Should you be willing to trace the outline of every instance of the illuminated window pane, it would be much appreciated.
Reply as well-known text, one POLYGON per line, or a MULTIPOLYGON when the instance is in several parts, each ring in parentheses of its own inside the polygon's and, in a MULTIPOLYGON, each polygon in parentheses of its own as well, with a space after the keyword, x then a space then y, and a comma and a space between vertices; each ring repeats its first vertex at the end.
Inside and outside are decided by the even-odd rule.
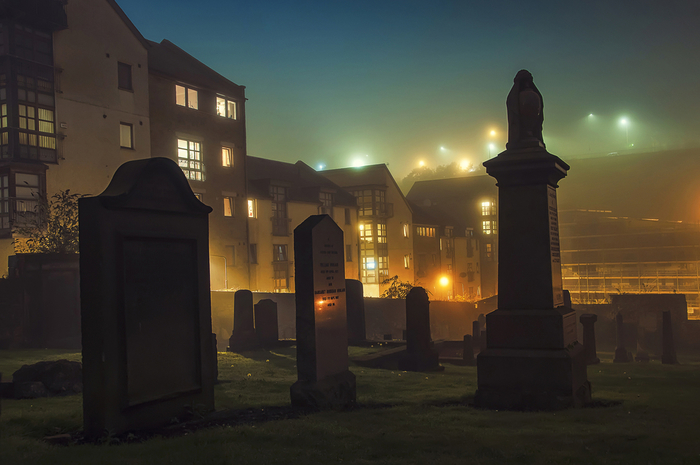
POLYGON ((257 218, 257 209, 256 200, 252 199, 248 199, 247 201, 248 207, 248 217, 251 218, 257 218))
POLYGON ((491 221, 482 221, 482 230, 484 234, 491 234, 491 221))
POLYGON ((190 108, 194 109, 198 109, 198 94, 196 90, 188 88, 187 91, 187 106, 190 108))
POLYGON ((186 91, 185 87, 177 85, 176 86, 176 104, 182 106, 186 106, 186 91))
POLYGON ((217 97, 217 102, 216 107, 218 116, 225 117, 226 115, 226 99, 219 97, 217 97))
POLYGON ((236 102, 228 101, 227 104, 227 117, 233 119, 237 119, 237 113, 236 102))
POLYGON ((182 139, 178 139, 178 164, 182 169, 186 177, 191 180, 202 181, 204 180, 204 165, 201 161, 201 143, 194 141, 190 141, 182 139))
POLYGON ((409 269, 410 265, 410 255, 404 255, 404 265, 405 269, 409 269))
POLYGON ((231 148, 227 147, 222 147, 222 166, 226 167, 230 167, 233 165, 232 150, 231 148))
POLYGON ((231 197, 224 197, 224 216, 231 217, 233 216, 234 210, 234 204, 233 200, 235 200, 231 197))
POLYGON ((125 123, 120 123, 120 147, 125 148, 133 148, 133 136, 132 132, 133 128, 131 124, 125 123))
POLYGON ((403 237, 409 237, 410 226, 408 224, 404 224, 403 227, 403 237))
POLYGON ((55 137, 50 136, 46 136, 40 135, 39 138, 39 147, 51 149, 55 149, 56 147, 56 142, 55 137))

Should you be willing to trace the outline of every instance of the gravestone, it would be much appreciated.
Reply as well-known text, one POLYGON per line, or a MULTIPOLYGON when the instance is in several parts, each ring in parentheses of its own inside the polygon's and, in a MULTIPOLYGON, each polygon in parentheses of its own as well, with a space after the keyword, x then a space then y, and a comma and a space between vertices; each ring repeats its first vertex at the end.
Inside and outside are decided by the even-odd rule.
POLYGON ((476 364, 476 360, 474 356, 473 339, 471 335, 464 335, 463 340, 463 364, 469 366, 473 366, 476 364))
POLYGON ((232 334, 229 340, 229 345, 226 351, 235 352, 253 350, 259 347, 259 343, 254 326, 254 309, 252 292, 249 290, 240 290, 235 292, 234 297, 234 324, 232 334))
POLYGON ((508 117, 508 141, 505 152, 483 163, 488 173, 497 180, 499 204, 498 215, 498 308, 486 316, 487 346, 477 357, 478 388, 474 399, 477 406, 493 409, 553 409, 582 406, 590 401, 590 386, 587 377, 583 346, 577 342, 575 312, 564 305, 562 282, 556 184, 566 176, 569 166, 559 158, 546 150, 542 136, 543 100, 528 71, 520 70, 506 101, 508 117))
POLYGON ((474 348, 478 348, 480 351, 481 347, 481 326, 478 320, 472 322, 472 336, 473 344, 474 348))
POLYGON ((214 409, 209 269, 208 215, 212 210, 194 196, 181 169, 170 159, 152 158, 128 162, 119 167, 106 190, 98 196, 79 199, 81 308, 83 369, 83 411, 85 436, 91 437, 162 426, 187 415, 195 405, 201 413, 214 409))
POLYGON ((348 343, 357 343, 366 340, 366 331, 363 286, 361 281, 353 279, 345 279, 347 315, 348 337, 348 343))
POLYGON ((407 336, 406 353, 398 366, 400 370, 411 371, 434 371, 444 369, 439 363, 439 353, 433 348, 430 329, 429 299, 424 287, 413 287, 409 292, 406 298, 406 325, 407 336))
POLYGON ((600 360, 597 356, 595 333, 595 329, 594 325, 597 320, 597 315, 593 314, 584 314, 580 316, 579 320, 583 326, 583 349, 584 347, 586 365, 590 365, 600 363, 600 360))
POLYGON ((677 364, 678 362, 675 347, 673 336, 671 313, 670 311, 663 311, 662 314, 663 321, 662 334, 662 364, 677 364))
POLYGON ((625 341, 625 334, 623 316, 621 312, 618 312, 616 316, 616 324, 617 346, 616 348, 613 362, 618 363, 627 363, 632 361, 626 348, 625 341))
POLYGON ((355 376, 348 370, 346 294, 345 285, 343 232, 329 215, 312 215, 294 230, 295 275, 296 279, 296 328, 298 381, 293 384, 290 390, 292 405, 313 408, 340 408, 355 404, 356 390, 355 376))
POLYGON ((279 337, 277 303, 270 299, 262 299, 254 306, 255 314, 255 330, 259 343, 264 347, 274 347, 279 342, 279 337))

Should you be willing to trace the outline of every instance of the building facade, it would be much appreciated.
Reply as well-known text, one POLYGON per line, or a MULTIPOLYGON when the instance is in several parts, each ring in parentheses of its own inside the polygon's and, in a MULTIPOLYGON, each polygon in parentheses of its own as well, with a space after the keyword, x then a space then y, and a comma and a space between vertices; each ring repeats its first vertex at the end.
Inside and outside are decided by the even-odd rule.
POLYGON ((250 289, 265 292, 295 292, 294 267, 294 229, 311 215, 329 214, 343 231, 345 244, 344 250, 345 278, 350 279, 359 279, 358 264, 359 259, 358 208, 354 196, 300 161, 293 164, 252 157, 248 157, 248 183, 247 214, 249 223, 250 251, 250 289))

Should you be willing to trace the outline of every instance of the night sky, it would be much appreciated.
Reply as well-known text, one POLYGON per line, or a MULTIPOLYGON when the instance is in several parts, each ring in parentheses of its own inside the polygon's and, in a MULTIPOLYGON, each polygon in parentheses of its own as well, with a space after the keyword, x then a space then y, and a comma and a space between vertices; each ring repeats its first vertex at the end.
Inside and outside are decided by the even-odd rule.
POLYGON ((387 163, 398 179, 424 160, 430 166, 464 160, 479 164, 489 157, 488 143, 493 143, 492 156, 505 149, 505 100, 517 70, 524 68, 532 73, 545 101, 544 137, 549 151, 565 159, 630 150, 640 151, 700 145, 700 1, 644 0, 570 2, 359 0, 242 1, 222 0, 116 0, 146 38, 157 41, 167 38, 235 83, 246 86, 248 155, 291 162, 302 160, 317 168, 321 163, 330 168, 350 166, 358 157, 366 163, 387 163), (630 122, 627 131, 619 122, 624 117, 630 122))

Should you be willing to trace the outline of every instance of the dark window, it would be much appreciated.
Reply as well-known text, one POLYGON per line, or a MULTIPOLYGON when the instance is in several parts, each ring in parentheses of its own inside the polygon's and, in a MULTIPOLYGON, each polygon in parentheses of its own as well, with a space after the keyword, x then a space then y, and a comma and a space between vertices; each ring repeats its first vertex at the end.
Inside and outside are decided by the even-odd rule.
POLYGON ((124 63, 118 62, 118 88, 125 90, 133 90, 132 81, 132 66, 124 63))
POLYGON ((346 245, 346 258, 345 256, 346 262, 352 262, 352 245, 346 245))
POLYGON ((257 244, 250 244, 250 263, 252 264, 256 264, 258 263, 257 256, 257 244))
POLYGON ((286 261, 288 260, 287 251, 287 245, 282 245, 276 244, 274 245, 273 246, 273 261, 277 262, 286 261))

